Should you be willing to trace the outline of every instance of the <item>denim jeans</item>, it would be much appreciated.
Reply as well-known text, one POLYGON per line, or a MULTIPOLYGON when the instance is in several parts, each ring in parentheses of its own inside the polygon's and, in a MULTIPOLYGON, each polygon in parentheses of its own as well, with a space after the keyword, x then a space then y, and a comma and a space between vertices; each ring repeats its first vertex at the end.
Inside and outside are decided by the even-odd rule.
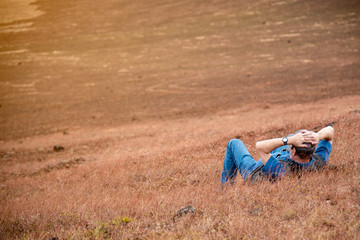
POLYGON ((224 161, 223 170, 221 176, 221 184, 224 184, 228 182, 233 183, 237 175, 238 170, 245 181, 248 178, 252 171, 256 169, 258 166, 262 165, 262 160, 257 161, 250 155, 246 147, 241 140, 237 139, 233 139, 228 142, 225 156, 224 161))

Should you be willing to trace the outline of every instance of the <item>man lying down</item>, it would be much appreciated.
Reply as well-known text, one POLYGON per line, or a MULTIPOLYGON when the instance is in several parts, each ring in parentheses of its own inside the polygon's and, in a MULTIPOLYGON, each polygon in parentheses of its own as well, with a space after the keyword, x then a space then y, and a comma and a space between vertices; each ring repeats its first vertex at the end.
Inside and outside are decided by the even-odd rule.
POLYGON ((228 142, 224 161, 223 170, 221 176, 221 184, 233 183, 237 175, 238 171, 244 180, 252 182, 267 179, 273 181, 285 175, 290 175, 294 173, 298 174, 305 171, 315 171, 324 168, 328 162, 330 154, 332 150, 332 142, 334 134, 334 129, 330 126, 328 126, 316 132, 305 130, 300 130, 294 134, 291 134, 286 137, 270 139, 262 141, 256 142, 256 149, 260 156, 259 161, 254 160, 241 140, 237 139, 233 139, 228 142))

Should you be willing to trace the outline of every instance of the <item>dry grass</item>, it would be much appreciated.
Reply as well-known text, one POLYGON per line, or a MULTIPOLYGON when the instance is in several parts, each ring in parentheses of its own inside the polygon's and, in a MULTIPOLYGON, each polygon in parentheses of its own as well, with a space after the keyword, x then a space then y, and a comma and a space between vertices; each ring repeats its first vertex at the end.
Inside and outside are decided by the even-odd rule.
MULTIPOLYGON (((0 239, 312 239, 355 239, 360 237, 359 133, 360 127, 359 62, 359 5, 357 0, 337 1, 240 1, 236 0, 200 1, 112 1, 37 1, 46 14, 30 22, 20 21, 15 25, 31 24, 31 32, 3 33, 0 64, 1 83, 0 112, 0 239), (336 138, 330 162, 338 168, 272 184, 267 182, 251 186, 244 185, 240 179, 234 186, 220 190, 220 174, 227 141, 235 137, 241 138, 255 155, 254 142, 259 139, 282 136, 301 128, 311 129, 335 120, 336 138), (174 217, 177 210, 189 205, 195 206, 197 213, 174 217), (55 152, 51 149, 59 143, 65 151, 55 152)), ((0 26, 1 30, 15 28, 13 24, 0 26)))
POLYGON ((226 142, 233 137, 240 137, 249 147, 252 153, 255 139, 283 135, 301 127, 311 129, 324 122, 289 123, 285 126, 239 133, 233 136, 221 137, 212 142, 205 141, 198 146, 183 148, 179 150, 129 158, 125 161, 94 161, 68 168, 56 168, 50 171, 28 176, 16 176, 3 181, 1 191, 1 239, 47 239, 53 237, 61 239, 247 239, 356 239, 360 234, 360 177, 359 170, 360 164, 358 143, 360 120, 358 113, 351 113, 335 119, 336 139, 330 161, 336 165, 337 169, 328 169, 317 174, 306 175, 299 179, 287 179, 273 184, 266 182, 251 186, 244 185, 240 179, 234 186, 220 190, 219 178, 226 142), (176 211, 189 204, 197 208, 198 212, 174 218, 176 211))

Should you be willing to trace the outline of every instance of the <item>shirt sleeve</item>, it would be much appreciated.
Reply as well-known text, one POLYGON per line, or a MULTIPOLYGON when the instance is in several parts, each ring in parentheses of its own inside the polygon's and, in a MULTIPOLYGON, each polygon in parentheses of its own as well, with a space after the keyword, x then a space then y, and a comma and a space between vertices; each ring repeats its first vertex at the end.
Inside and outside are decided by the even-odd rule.
POLYGON ((329 159, 329 156, 332 150, 332 146, 330 142, 326 140, 321 140, 318 145, 315 151, 315 153, 316 153, 321 156, 322 159, 327 163, 329 159))
POLYGON ((276 179, 281 175, 283 175, 285 174, 285 170, 283 164, 282 164, 273 156, 271 156, 264 166, 262 170, 265 175, 271 178, 276 179))

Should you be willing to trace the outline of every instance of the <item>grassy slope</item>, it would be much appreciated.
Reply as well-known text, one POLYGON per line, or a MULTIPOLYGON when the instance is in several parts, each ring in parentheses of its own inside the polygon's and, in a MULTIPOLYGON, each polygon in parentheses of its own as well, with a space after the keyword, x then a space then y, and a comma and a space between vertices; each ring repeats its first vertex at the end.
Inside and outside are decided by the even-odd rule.
POLYGON ((80 167, 53 171, 35 176, 9 179, 2 191, 1 204, 8 207, 2 209, 1 228, 2 238, 28 238, 32 239, 53 237, 82 239, 133 238, 165 239, 184 238, 247 238, 295 239, 306 238, 356 239, 360 233, 359 216, 360 188, 358 134, 360 127, 359 114, 355 111, 335 118, 336 139, 330 161, 337 166, 337 170, 326 170, 317 174, 306 175, 299 179, 287 179, 274 184, 265 182, 254 186, 245 186, 240 179, 233 187, 219 191, 219 177, 221 164, 227 140, 232 137, 240 137, 249 147, 252 153, 255 139, 280 136, 299 128, 311 129, 325 123, 317 121, 287 122, 286 126, 279 125, 269 128, 250 131, 234 132, 235 136, 220 137, 211 142, 203 142, 200 147, 187 147, 179 151, 162 152, 158 154, 142 155, 119 162, 113 160, 88 163, 80 167), (201 211, 196 214, 173 219, 176 210, 191 204, 201 211))
MULTIPOLYGON (((138 101, 149 101, 148 113, 139 111, 140 117, 158 113, 158 107, 167 109, 190 99, 197 103, 205 102, 210 105, 195 104, 209 112, 227 105, 234 114, 218 112, 209 117, 152 122, 139 130, 137 124, 115 136, 101 135, 109 129, 77 134, 80 140, 72 139, 75 133, 70 132, 69 139, 63 136, 67 151, 57 154, 40 148, 60 139, 57 135, 46 138, 43 145, 39 144, 25 151, 20 148, 38 138, 22 139, 19 149, 12 149, 18 142, 2 142, 8 148, 1 154, 0 239, 43 239, 53 237, 64 239, 127 238, 172 239, 176 238, 279 239, 356 238, 360 235, 359 138, 360 123, 358 110, 351 112, 339 109, 348 108, 349 103, 333 107, 339 99, 328 101, 324 112, 316 109, 314 100, 342 95, 358 95, 358 73, 357 32, 353 31, 358 22, 357 15, 347 14, 358 10, 332 7, 327 14, 333 13, 336 17, 320 15, 326 6, 314 0, 302 13, 294 7, 305 7, 301 1, 289 3, 293 12, 283 11, 290 15, 289 21, 277 26, 283 18, 272 10, 287 7, 280 3, 276 8, 261 4, 250 4, 249 11, 241 9, 240 15, 231 15, 232 6, 222 5, 225 13, 212 14, 217 10, 191 0, 188 7, 189 16, 182 16, 176 7, 167 9, 182 21, 164 19, 162 24, 171 31, 166 33, 175 41, 167 41, 169 49, 184 47, 184 53, 174 62, 169 61, 174 55, 164 55, 161 29, 145 31, 147 43, 135 30, 130 32, 129 39, 116 38, 135 45, 124 60, 138 69, 125 77, 137 78, 139 73, 151 76, 155 79, 169 78, 180 82, 177 89, 171 89, 171 84, 161 82, 157 90, 169 91, 159 95, 147 93, 129 100, 129 106, 138 101), (219 191, 219 178, 226 142, 232 137, 240 137, 254 154, 255 139, 281 136, 300 128, 312 129, 329 121, 335 121, 336 138, 330 161, 338 166, 338 170, 327 170, 318 174, 307 175, 299 179, 287 179, 276 184, 264 183, 247 187, 240 181, 230 188, 219 191), (290 34, 292 21, 305 24, 301 37, 292 40, 289 48, 278 47, 288 44, 287 37, 281 37, 282 33, 290 34), (299 105, 271 105, 282 101, 290 93, 310 102, 306 108, 299 105), (193 205, 202 212, 174 219, 175 211, 187 205, 193 205), (144 45, 153 50, 145 55, 143 64, 138 65, 137 54, 144 45), (279 95, 266 105, 258 103, 268 100, 270 88, 279 90, 279 95), (218 101, 208 101, 221 86, 225 88, 218 101), (196 18, 198 6, 205 6, 207 13, 196 18), (304 91, 301 84, 297 85, 296 80, 306 81, 311 87, 304 91), (201 32, 212 20, 214 24, 209 33, 201 32), (83 155, 87 162, 67 161, 83 155), (204 92, 195 92, 207 84, 210 88, 204 92), (257 81, 264 83, 269 80, 270 86, 257 85, 257 81), (191 77, 178 74, 179 63, 184 69, 181 73, 191 77), (291 81, 276 81, 291 76, 291 81), (248 92, 247 96, 239 94, 238 90, 248 92), (183 130, 189 135, 175 135, 183 130), (188 35, 182 35, 182 29, 188 30, 188 35), (176 96, 170 102, 166 95, 176 96), (249 82, 247 75, 255 76, 249 82), (317 61, 308 64, 309 58, 317 61), (267 28, 275 32, 267 34, 267 28), (288 116, 297 113, 294 119, 288 116), (300 107, 304 112, 301 118, 300 107)), ((103 62, 110 62, 116 71, 123 63, 114 61, 118 56, 109 54, 114 49, 102 49, 99 53, 105 60, 95 54, 83 63, 87 66, 102 66, 103 62)), ((22 105, 18 115, 13 115, 1 128, 9 133, 28 120, 22 114, 27 105, 22 105)), ((115 81, 119 77, 110 73, 97 72, 100 81, 106 76, 114 76, 108 81, 115 81)), ((52 121, 47 111, 31 115, 35 120, 39 114, 45 116, 43 121, 52 121)), ((190 102, 182 111, 190 114, 196 110, 190 102)), ((138 91, 149 87, 146 81, 139 80, 138 91)), ((78 36, 72 42, 80 47, 85 40, 78 36)), ((105 101, 115 96, 110 93, 93 91, 96 94, 110 96, 105 101)), ((84 117, 75 108, 74 113, 81 123, 84 117)), ((77 94, 75 86, 73 91, 64 93, 80 97, 84 92, 77 94)), ((105 107, 104 120, 114 113, 105 107)), ((146 27, 146 21, 129 27, 146 27)), ((102 109, 103 105, 94 104, 94 111, 102 109)), ((26 129, 20 129, 14 136, 21 136, 26 129)), ((66 114, 56 117, 74 120, 66 114)), ((14 110, 4 106, 6 114, 14 110)), ((359 109, 358 97, 354 108, 359 109)), ((80 104, 79 109, 89 110, 80 104)), ((102 22, 94 19, 94 25, 102 22)), ((89 25, 85 18, 83 25, 89 25)), ((88 100, 93 101, 91 93, 88 100)), ((58 71, 49 73, 57 75, 58 71)), ((95 43, 90 45, 99 48, 95 43)))

